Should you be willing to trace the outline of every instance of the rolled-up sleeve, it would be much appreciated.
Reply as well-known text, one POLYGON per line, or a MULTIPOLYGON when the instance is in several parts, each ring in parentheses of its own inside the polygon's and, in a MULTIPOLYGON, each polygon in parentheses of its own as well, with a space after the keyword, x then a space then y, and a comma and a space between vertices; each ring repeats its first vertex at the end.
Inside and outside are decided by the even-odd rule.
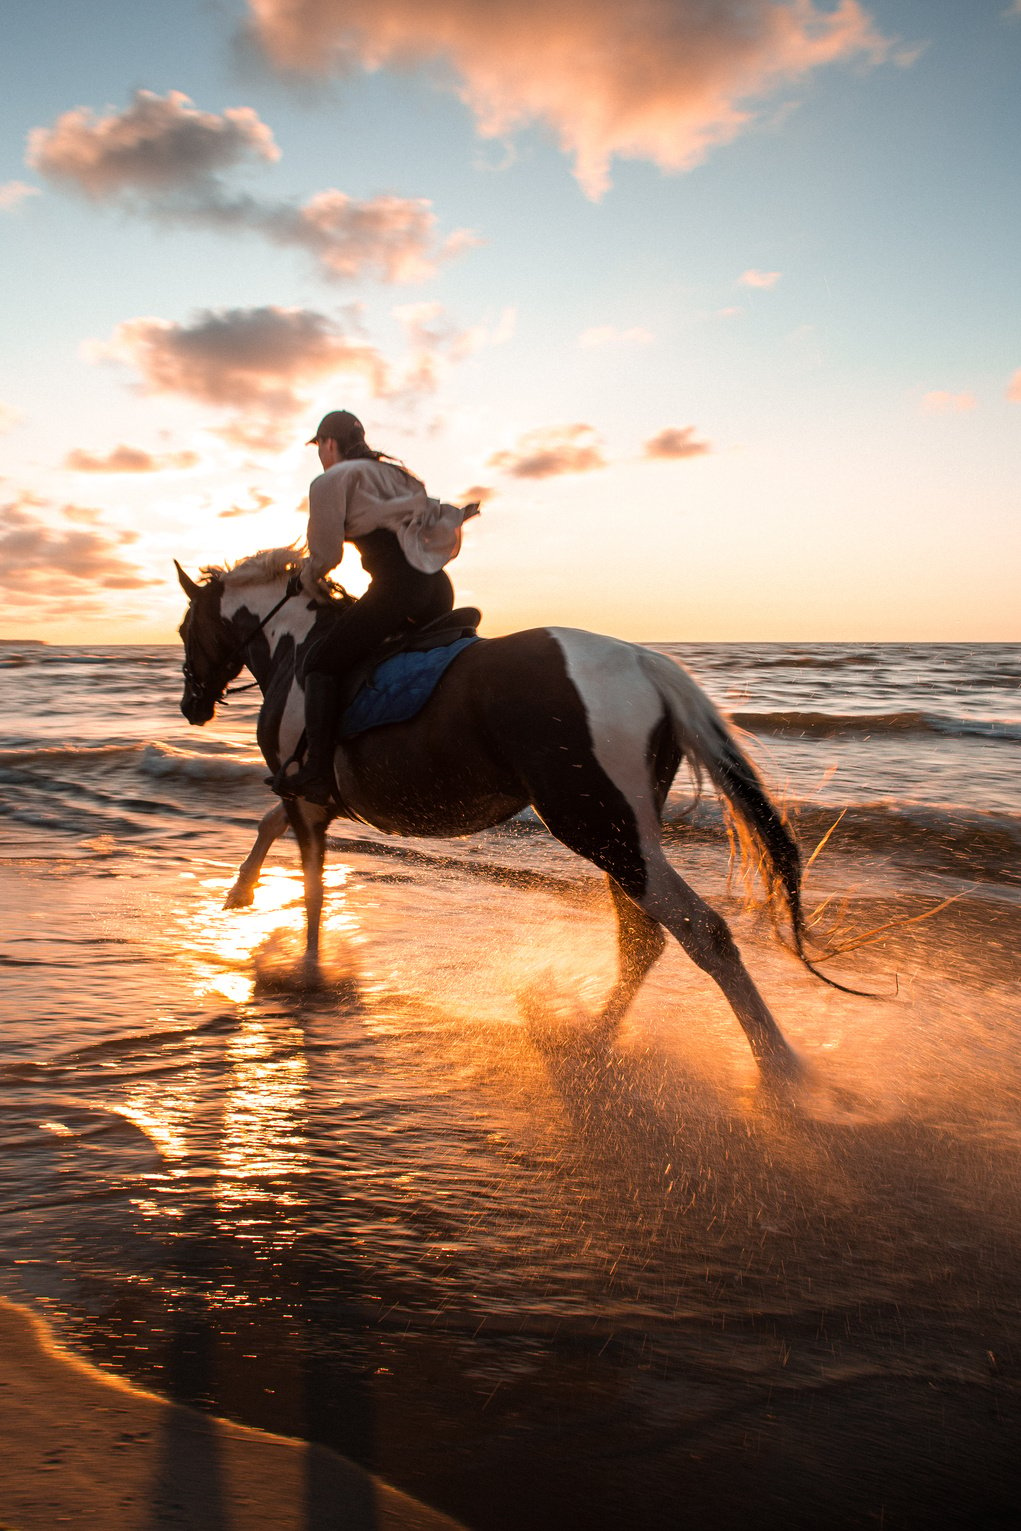
POLYGON ((341 561, 346 531, 348 498, 351 485, 351 475, 346 472, 335 473, 329 470, 312 481, 309 492, 309 518, 307 536, 310 558, 310 572, 316 579, 325 575, 341 561))

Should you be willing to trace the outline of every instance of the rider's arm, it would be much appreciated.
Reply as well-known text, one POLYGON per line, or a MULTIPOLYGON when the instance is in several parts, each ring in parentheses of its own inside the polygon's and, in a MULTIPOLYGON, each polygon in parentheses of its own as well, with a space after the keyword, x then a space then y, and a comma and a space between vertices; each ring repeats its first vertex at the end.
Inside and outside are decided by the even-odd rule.
POLYGON ((307 536, 309 551, 308 572, 311 579, 315 580, 325 575, 341 561, 346 532, 348 501, 353 482, 352 463, 341 463, 329 469, 311 482, 309 493, 309 518, 307 536))

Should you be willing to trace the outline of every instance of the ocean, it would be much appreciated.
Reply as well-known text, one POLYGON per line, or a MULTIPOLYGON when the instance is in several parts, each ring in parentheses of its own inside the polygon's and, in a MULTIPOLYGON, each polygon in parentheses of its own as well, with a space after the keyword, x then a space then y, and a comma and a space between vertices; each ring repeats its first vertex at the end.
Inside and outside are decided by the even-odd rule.
POLYGON ((0 646, 0 811, 2 815, 0 1293, 40 1309, 67 1342, 104 1367, 217 1415, 330 1445, 474 1529, 1008 1526, 1021 1503, 1021 1053, 1017 1037, 1021 916, 1021 644, 652 644, 686 663, 733 720, 812 856, 805 893, 825 973, 873 997, 838 993, 798 966, 731 874, 721 815, 680 776, 667 807, 667 847, 677 869, 730 919, 749 968, 815 1080, 797 1111, 762 1094, 745 1040, 725 1002, 675 945, 662 957, 608 1053, 585 1045, 585 1023, 613 974, 613 926, 602 880, 527 815, 473 840, 391 840, 360 824, 331 826, 323 984, 301 986, 301 883, 290 837, 273 848, 253 909, 225 912, 221 904, 271 797, 253 740, 258 692, 237 694, 206 729, 189 729, 179 712, 181 651, 173 647, 0 646))

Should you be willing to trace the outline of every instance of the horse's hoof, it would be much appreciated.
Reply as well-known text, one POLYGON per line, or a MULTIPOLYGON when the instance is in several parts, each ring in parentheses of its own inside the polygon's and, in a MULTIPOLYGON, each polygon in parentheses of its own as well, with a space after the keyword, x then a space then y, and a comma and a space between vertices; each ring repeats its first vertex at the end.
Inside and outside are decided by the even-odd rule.
POLYGON ((227 894, 223 906, 224 910, 242 909, 251 907, 254 902, 254 888, 236 883, 227 894))

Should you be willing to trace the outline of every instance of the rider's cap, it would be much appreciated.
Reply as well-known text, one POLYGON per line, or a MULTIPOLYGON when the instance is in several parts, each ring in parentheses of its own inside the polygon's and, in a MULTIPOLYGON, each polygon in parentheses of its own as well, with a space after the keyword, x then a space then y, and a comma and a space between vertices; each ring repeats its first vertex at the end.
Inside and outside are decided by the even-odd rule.
POLYGON ((337 440, 342 446, 356 440, 364 440, 364 428, 359 419, 347 410, 335 410, 326 414, 320 422, 315 434, 306 444, 316 444, 325 438, 337 440))

